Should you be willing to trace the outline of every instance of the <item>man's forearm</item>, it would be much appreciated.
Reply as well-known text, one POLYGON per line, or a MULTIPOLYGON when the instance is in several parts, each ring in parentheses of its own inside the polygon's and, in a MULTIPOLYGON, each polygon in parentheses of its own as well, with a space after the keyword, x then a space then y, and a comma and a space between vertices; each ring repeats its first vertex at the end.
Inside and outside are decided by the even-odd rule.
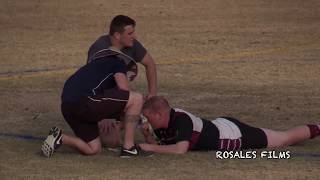
POLYGON ((156 66, 153 61, 153 63, 151 63, 147 66, 146 67, 146 75, 148 83, 149 94, 154 95, 158 94, 157 93, 157 73, 156 66))
POLYGON ((150 145, 150 150, 157 153, 162 153, 179 154, 183 154, 187 152, 187 150, 183 148, 178 148, 180 147, 176 144, 170 145, 160 145, 150 144, 149 147, 150 145))
POLYGON ((150 95, 156 95, 157 93, 157 72, 156 65, 152 57, 147 53, 143 59, 141 63, 143 64, 146 70, 146 75, 148 83, 149 96, 150 95))

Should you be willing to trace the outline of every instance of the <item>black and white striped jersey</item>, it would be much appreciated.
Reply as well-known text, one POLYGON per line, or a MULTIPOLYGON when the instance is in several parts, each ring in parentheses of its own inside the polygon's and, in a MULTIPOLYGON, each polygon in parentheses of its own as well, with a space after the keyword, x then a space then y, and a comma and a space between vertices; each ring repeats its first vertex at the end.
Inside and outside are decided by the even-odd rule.
POLYGON ((181 109, 174 108, 176 109, 171 109, 170 116, 169 125, 168 123, 168 128, 155 129, 154 132, 155 134, 162 144, 174 144, 180 141, 189 141, 189 150, 212 150, 218 148, 219 135, 219 131, 215 125, 209 121, 195 116, 192 114, 181 109))
POLYGON ((188 112, 181 109, 173 108, 175 109, 171 109, 169 123, 168 128, 162 129, 155 129, 154 133, 162 144, 174 144, 181 141, 189 141, 189 150, 231 150, 250 149, 263 148, 267 147, 267 137, 262 129, 253 127, 246 124, 234 118, 228 117, 220 117, 213 120, 206 120, 198 117, 188 112))

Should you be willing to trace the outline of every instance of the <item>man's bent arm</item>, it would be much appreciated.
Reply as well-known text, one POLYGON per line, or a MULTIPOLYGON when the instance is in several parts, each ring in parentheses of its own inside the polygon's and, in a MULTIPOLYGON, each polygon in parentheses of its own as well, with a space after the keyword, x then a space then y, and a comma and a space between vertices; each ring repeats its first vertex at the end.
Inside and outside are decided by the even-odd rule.
POLYGON ((141 62, 144 66, 146 70, 146 75, 148 83, 149 95, 147 96, 153 96, 157 95, 157 72, 156 65, 152 57, 147 53, 146 54, 142 60, 141 62))
POLYGON ((130 89, 129 90, 129 85, 126 75, 123 73, 116 73, 114 76, 116 82, 119 89, 129 91, 130 89))

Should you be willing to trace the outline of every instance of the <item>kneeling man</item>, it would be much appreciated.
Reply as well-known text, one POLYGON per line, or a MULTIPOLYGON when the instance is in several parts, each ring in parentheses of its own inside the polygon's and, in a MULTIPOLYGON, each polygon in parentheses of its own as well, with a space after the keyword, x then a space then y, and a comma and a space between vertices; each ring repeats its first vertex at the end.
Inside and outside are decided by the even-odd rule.
POLYGON ((95 60, 83 66, 70 77, 65 83, 62 94, 62 99, 61 110, 64 118, 71 128, 76 136, 67 135, 62 133, 60 129, 56 127, 52 128, 47 138, 42 145, 42 151, 45 156, 50 157, 59 146, 63 144, 73 147, 81 153, 85 155, 93 155, 101 152, 101 144, 99 132, 99 121, 106 120, 117 119, 124 122, 124 127, 125 131, 124 142, 121 153, 121 157, 135 156, 140 154, 140 148, 134 144, 134 133, 137 122, 140 118, 140 114, 143 103, 143 98, 142 94, 136 92, 130 91, 128 83, 127 72, 131 70, 129 65, 136 62, 129 62, 122 59, 113 51, 106 51, 96 55, 95 60), (123 118, 120 117, 124 114, 123 118))

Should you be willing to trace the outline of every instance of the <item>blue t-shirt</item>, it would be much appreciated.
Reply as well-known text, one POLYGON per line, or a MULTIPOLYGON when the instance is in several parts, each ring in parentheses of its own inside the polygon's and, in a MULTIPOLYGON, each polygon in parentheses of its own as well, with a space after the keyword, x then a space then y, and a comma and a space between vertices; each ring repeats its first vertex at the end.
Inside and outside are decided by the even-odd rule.
MULTIPOLYGON (((146 55, 147 51, 144 47, 139 41, 135 39, 133 42, 133 46, 131 47, 126 47, 120 50, 123 52, 123 53, 129 56, 135 60, 137 62, 141 62, 145 55, 146 55)), ((107 49, 111 47, 112 46, 111 42, 110 37, 109 35, 104 35, 100 37, 89 47, 88 54, 87 62, 89 62, 89 58, 91 58, 94 54, 103 49, 107 49)))
POLYGON ((70 102, 68 103, 76 102, 82 99, 83 97, 92 96, 103 93, 107 89, 116 88, 117 86, 114 76, 117 73, 122 73, 126 74, 126 66, 124 62, 115 56, 110 56, 108 57, 104 57, 91 62, 85 65, 78 70, 65 82, 62 94, 62 102, 70 102))

